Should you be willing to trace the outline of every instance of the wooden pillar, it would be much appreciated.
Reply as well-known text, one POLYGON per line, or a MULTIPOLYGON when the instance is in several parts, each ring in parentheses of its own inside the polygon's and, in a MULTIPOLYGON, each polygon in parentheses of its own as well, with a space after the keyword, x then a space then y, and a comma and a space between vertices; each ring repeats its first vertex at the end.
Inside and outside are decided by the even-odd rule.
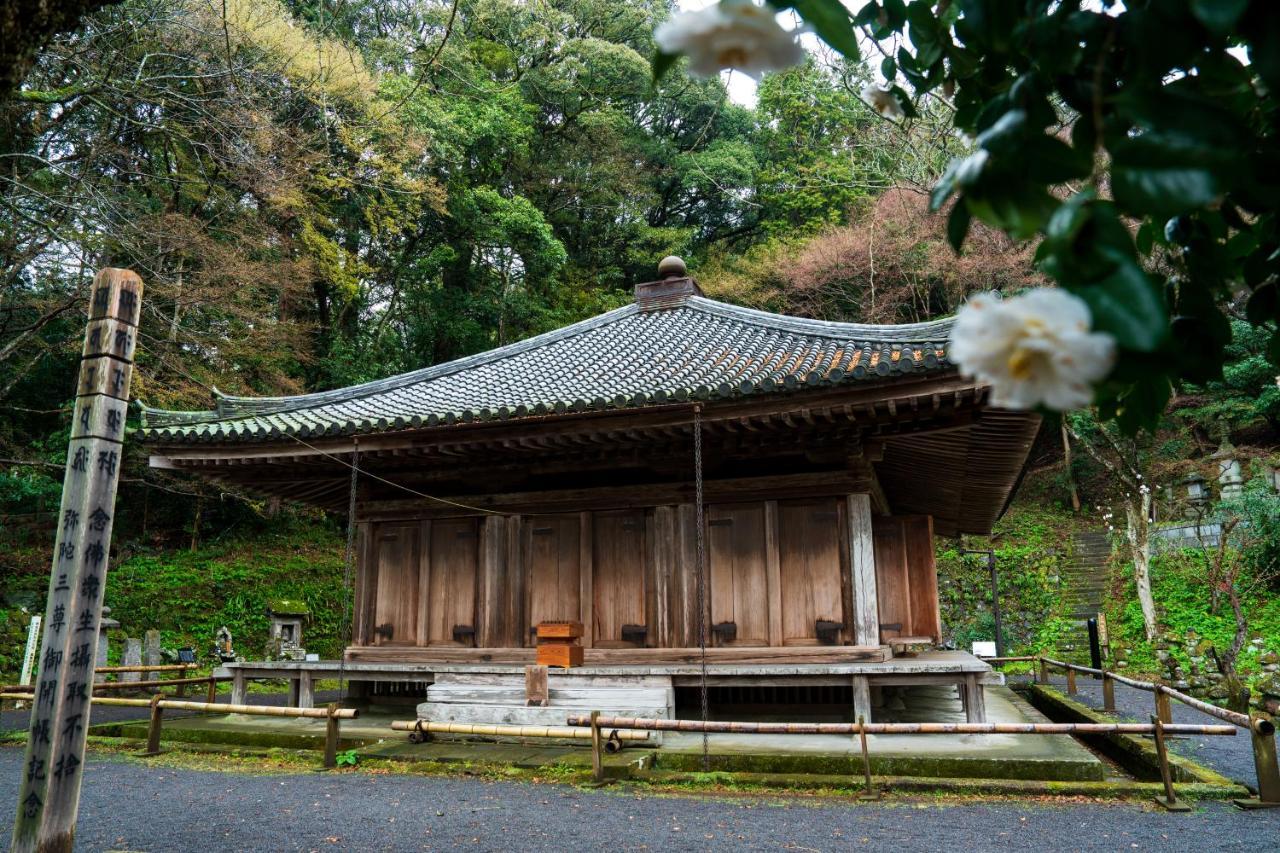
POLYGON ((103 269, 92 283, 88 322, 77 384, 45 616, 38 681, 36 686, 11 849, 15 851, 70 851, 73 847, 90 702, 108 566, 115 505, 143 286, 138 275, 122 269, 103 269))
POLYGON ((854 644, 862 646, 880 646, 877 588, 871 514, 869 494, 852 494, 846 500, 849 559, 852 575, 854 595, 854 644))
POLYGON ((1103 710, 1107 712, 1115 712, 1114 680, 1109 672, 1105 671, 1102 673, 1103 710))
POLYGON ((242 705, 246 703, 246 678, 243 670, 236 668, 232 674, 232 688, 229 703, 233 705, 242 705))
POLYGON ((853 675, 852 682, 853 710, 855 719, 861 721, 872 721, 872 713, 869 682, 868 676, 862 675, 853 675))
POLYGON ((976 674, 967 674, 962 687, 964 698, 964 704, 967 723, 983 723, 987 722, 986 716, 984 687, 976 674))
POLYGON ((297 681, 298 687, 297 707, 302 708, 311 708, 315 707, 314 698, 314 685, 313 674, 309 671, 300 671, 297 681))
POLYGON ((1068 666, 1066 673, 1066 691, 1068 695, 1075 695, 1077 692, 1076 677, 1076 671, 1068 666))

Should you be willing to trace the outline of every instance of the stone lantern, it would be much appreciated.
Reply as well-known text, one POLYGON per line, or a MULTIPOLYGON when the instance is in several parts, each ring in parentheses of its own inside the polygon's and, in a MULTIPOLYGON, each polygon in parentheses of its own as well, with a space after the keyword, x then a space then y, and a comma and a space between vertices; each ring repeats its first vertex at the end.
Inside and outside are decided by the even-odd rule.
POLYGON ((1235 498, 1242 494, 1244 481, 1239 460, 1236 457, 1236 450, 1225 437, 1220 447, 1211 457, 1217 462, 1221 497, 1225 499, 1235 498))
POLYGON ((310 615, 309 607, 303 602, 297 600, 277 599, 268 603, 267 613, 270 623, 267 655, 269 659, 282 659, 305 660, 305 650, 303 646, 303 626, 310 615))

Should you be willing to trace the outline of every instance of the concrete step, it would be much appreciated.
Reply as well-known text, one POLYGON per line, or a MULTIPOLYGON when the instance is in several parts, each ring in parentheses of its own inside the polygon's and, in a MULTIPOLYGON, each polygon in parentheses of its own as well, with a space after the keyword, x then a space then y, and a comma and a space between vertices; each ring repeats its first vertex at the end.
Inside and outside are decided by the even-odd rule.
MULTIPOLYGON (((582 686, 567 687, 549 686, 549 704, 555 706, 567 706, 582 707, 592 703, 613 707, 625 705, 656 705, 667 704, 667 690, 660 688, 624 688, 610 687, 598 688, 582 686)), ((464 685, 435 683, 428 688, 427 700, 431 702, 463 704, 524 705, 526 700, 525 685, 464 685)))
POLYGON ((539 707, 527 706, 524 674, 450 674, 428 687, 427 701, 418 706, 418 718, 441 722, 480 723, 520 725, 564 725, 570 715, 587 713, 596 710, 606 714, 623 716, 672 718, 674 709, 674 691, 670 677, 654 676, 639 684, 629 680, 604 676, 548 675, 548 705, 539 707))
POLYGON ((417 716, 421 719, 439 722, 480 723, 514 725, 566 725, 569 716, 597 710, 606 715, 667 719, 672 717, 671 709, 667 705, 653 706, 621 706, 613 707, 596 705, 577 707, 529 707, 522 704, 514 705, 464 704, 432 702, 428 701, 417 706, 417 716))

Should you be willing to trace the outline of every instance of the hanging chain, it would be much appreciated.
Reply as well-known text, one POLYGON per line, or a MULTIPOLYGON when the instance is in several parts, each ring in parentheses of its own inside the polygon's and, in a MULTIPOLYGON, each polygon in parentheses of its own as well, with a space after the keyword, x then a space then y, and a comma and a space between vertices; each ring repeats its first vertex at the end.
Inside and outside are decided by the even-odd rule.
POLYGON ((705 726, 709 718, 707 655, 707 637, 706 576, 707 566, 705 542, 704 497, 701 408, 699 404, 694 410, 695 504, 696 510, 697 580, 696 589, 697 595, 698 631, 700 655, 700 701, 701 719, 704 725, 702 733, 702 763, 704 772, 709 772, 709 735, 705 726))
POLYGON ((354 545, 356 525, 357 479, 359 467, 359 445, 356 439, 350 466, 350 479, 347 534, 344 571, 342 613, 340 624, 340 641, 343 645, 340 651, 339 670, 340 692, 344 699, 346 696, 345 663, 345 645, 349 640, 354 607, 352 575, 353 577, 354 545))

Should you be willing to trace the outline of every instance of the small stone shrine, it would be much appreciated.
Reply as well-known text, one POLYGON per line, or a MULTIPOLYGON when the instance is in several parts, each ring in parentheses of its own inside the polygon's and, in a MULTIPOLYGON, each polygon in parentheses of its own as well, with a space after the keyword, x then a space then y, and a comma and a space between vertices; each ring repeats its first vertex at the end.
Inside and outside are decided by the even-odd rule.
POLYGON ((305 650, 302 644, 303 623, 310 617, 309 607, 303 602, 295 600, 276 599, 268 603, 267 614, 270 620, 270 627, 267 654, 268 659, 305 660, 305 650))

